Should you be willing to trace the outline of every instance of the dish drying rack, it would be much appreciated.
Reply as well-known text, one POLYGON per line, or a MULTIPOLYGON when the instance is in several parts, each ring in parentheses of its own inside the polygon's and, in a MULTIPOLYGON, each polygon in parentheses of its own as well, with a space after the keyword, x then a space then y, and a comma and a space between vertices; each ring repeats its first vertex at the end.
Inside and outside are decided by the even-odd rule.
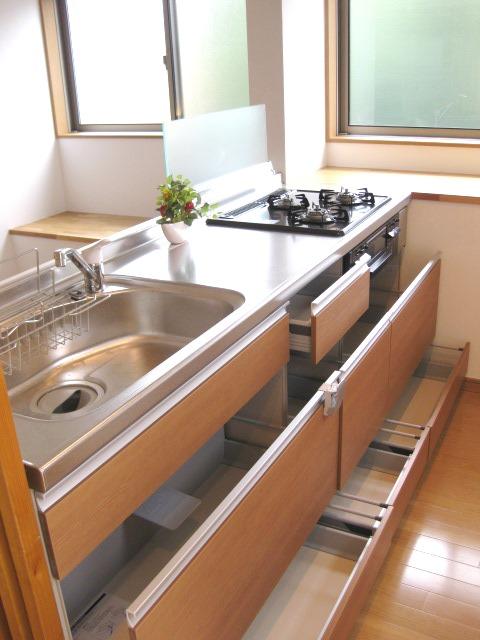
POLYGON ((89 310, 108 299, 111 295, 100 292, 93 294, 85 294, 77 298, 71 290, 57 290, 56 269, 51 267, 46 275, 40 271, 39 253, 37 249, 33 249, 6 260, 0 261, 0 266, 5 263, 33 253, 35 261, 35 268, 28 270, 27 275, 9 279, 7 286, 13 293, 20 288, 31 289, 27 294, 0 306, 0 365, 5 375, 10 375, 21 370, 31 359, 39 354, 66 344, 67 342, 89 330, 89 310))

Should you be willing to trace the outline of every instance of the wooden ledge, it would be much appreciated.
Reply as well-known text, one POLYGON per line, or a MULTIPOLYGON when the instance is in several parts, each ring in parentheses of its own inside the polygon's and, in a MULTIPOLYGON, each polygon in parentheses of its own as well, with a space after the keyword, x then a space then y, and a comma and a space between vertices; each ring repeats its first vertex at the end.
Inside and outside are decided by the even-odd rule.
POLYGON ((386 170, 334 167, 324 167, 312 175, 308 176, 289 176, 288 183, 293 186, 298 186, 315 188, 347 186, 352 187, 367 187, 377 193, 391 194, 400 192, 411 193, 413 199, 470 204, 480 204, 480 176, 460 174, 449 174, 386 170))
POLYGON ((46 217, 9 230, 9 234, 39 237, 52 239, 90 243, 101 239, 145 221, 147 217, 130 216, 107 214, 72 212, 67 211, 46 217))

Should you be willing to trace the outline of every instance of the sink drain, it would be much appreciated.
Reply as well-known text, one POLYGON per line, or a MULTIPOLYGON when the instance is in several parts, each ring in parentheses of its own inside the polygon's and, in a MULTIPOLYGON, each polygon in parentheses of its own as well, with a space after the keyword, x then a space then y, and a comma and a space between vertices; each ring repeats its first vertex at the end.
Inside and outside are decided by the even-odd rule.
POLYGON ((57 415, 74 413, 86 408, 93 404, 104 393, 103 388, 99 385, 94 383, 83 381, 68 381, 44 391, 34 400, 33 407, 37 412, 48 415, 57 415))

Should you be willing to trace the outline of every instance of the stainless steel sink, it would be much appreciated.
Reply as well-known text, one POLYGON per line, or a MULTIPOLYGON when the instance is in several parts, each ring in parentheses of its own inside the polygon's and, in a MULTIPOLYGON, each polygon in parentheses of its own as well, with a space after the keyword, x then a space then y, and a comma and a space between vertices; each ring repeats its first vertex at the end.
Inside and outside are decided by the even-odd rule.
MULTIPOLYGON (((156 389, 155 398, 157 402, 175 386, 175 375, 182 365, 181 350, 244 303, 243 295, 234 291, 196 285, 117 278, 108 280, 107 291, 88 312, 88 329, 65 344, 39 354, 23 365, 21 372, 12 375, 8 381, 10 398, 16 420, 22 452, 30 471, 30 478, 35 486, 42 490, 84 460, 120 430, 124 420, 117 419, 114 424, 108 419, 127 403, 134 404, 135 396, 163 379, 172 381, 161 389, 156 389), (102 422, 110 423, 109 429, 102 422)), ((145 400, 141 410, 149 409, 154 399, 145 400)))

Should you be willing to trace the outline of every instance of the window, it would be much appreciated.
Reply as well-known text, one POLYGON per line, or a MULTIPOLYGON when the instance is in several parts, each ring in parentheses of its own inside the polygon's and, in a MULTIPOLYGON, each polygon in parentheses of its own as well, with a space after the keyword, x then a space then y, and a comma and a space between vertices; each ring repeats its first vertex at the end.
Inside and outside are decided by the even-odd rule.
POLYGON ((480 137, 480 2, 475 0, 338 0, 338 23, 339 53, 338 64, 339 134, 405 135, 467 138, 480 137))
POLYGON ((50 0, 41 0, 51 81, 53 85, 60 80, 62 88, 61 92, 53 86, 52 97, 58 104, 60 92, 65 99, 64 107, 57 105, 56 115, 64 108, 64 121, 60 133, 71 131, 150 131, 161 130, 163 122, 172 118, 249 105, 246 21, 246 0, 119 0, 57 0, 52 4, 50 0), (55 77, 54 51, 55 47, 61 72, 55 77), (51 35, 52 15, 55 28, 55 41, 52 45, 51 35))

